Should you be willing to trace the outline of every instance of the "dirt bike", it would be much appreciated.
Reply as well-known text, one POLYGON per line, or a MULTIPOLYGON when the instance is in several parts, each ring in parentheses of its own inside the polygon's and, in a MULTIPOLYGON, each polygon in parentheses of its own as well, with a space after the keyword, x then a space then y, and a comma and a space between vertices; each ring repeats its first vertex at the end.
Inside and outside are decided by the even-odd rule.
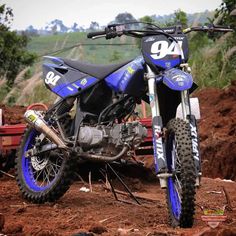
POLYGON ((136 105, 144 101, 150 105, 152 118, 154 158, 157 178, 158 176, 161 188, 166 189, 167 206, 169 210, 170 222, 172 226, 191 227, 194 219, 196 187, 200 184, 201 169, 198 134, 195 114, 189 94, 198 86, 193 82, 188 63, 188 43, 186 34, 192 31, 217 32, 225 32, 232 31, 227 27, 206 26, 200 27, 194 27, 184 30, 178 25, 165 28, 161 28, 153 24, 147 24, 147 28, 137 29, 130 29, 130 24, 109 24, 104 31, 87 33, 88 38, 96 39, 102 37, 110 39, 124 35, 141 39, 141 49, 142 55, 132 60, 117 64, 105 65, 95 65, 73 60, 47 56, 43 65, 43 76, 46 87, 61 98, 46 112, 30 110, 25 113, 25 118, 29 126, 23 137, 16 163, 16 179, 23 197, 29 201, 36 203, 42 203, 59 199, 69 188, 72 182, 77 160, 91 161, 109 163, 121 161, 130 149, 138 147, 147 135, 147 129, 138 121, 129 122, 128 119, 134 112, 136 105), (71 115, 71 109, 76 106, 75 115, 71 115), (176 114, 179 106, 180 113, 176 119, 176 114))

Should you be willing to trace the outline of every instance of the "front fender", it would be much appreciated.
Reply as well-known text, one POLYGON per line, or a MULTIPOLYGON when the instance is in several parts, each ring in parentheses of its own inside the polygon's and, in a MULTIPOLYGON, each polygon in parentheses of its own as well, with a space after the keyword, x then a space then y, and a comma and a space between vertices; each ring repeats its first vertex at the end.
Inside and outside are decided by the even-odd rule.
POLYGON ((191 75, 191 74, 185 72, 179 69, 173 68, 172 69, 165 71, 163 75, 162 76, 162 80, 164 84, 168 87, 173 90, 180 91, 187 90, 191 88, 193 84, 193 79, 191 75))

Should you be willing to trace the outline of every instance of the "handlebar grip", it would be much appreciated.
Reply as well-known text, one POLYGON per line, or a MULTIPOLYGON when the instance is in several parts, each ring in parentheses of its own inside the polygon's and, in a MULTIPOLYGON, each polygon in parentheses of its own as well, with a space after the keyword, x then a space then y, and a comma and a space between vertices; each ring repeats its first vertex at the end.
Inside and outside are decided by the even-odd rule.
POLYGON ((214 28, 219 29, 217 28, 224 29, 230 29, 230 27, 228 26, 226 26, 214 25, 214 28))
POLYGON ((96 36, 105 35, 106 35, 106 31, 98 31, 96 32, 90 32, 87 34, 87 38, 92 38, 96 36))
POLYGON ((231 32, 234 30, 232 29, 228 26, 216 26, 215 24, 214 29, 214 31, 219 32, 231 32))

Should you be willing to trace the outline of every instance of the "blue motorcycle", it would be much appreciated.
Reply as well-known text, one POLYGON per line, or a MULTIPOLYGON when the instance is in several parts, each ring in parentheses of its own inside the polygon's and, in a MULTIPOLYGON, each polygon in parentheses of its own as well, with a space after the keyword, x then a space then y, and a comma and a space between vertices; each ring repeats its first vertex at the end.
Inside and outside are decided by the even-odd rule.
POLYGON ((201 170, 199 146, 199 139, 195 114, 189 94, 195 90, 197 86, 193 81, 188 63, 188 43, 186 34, 192 31, 216 32, 227 32, 232 30, 227 27, 215 26, 194 27, 183 30, 179 25, 163 29, 151 23, 144 29, 130 29, 130 23, 108 25, 104 31, 88 33, 87 37, 95 39, 102 37, 109 39, 125 35, 141 39, 141 49, 142 55, 132 60, 117 64, 105 65, 96 65, 68 59, 47 56, 43 65, 43 76, 46 87, 61 98, 46 112, 28 110, 25 114, 25 119, 29 125, 22 139, 18 157, 16 161, 16 179, 23 197, 29 201, 36 203, 42 203, 59 199, 69 188, 72 183, 78 160, 111 163, 115 161, 120 162, 126 157, 129 150, 138 148, 147 135, 147 129, 138 121, 131 122, 127 120, 134 112, 136 105, 144 101, 150 105, 152 117, 153 145, 156 174, 159 179, 161 188, 166 189, 166 196, 171 226, 192 227, 194 218, 196 187, 200 185, 201 170), (71 110, 76 107, 75 115, 71 110))

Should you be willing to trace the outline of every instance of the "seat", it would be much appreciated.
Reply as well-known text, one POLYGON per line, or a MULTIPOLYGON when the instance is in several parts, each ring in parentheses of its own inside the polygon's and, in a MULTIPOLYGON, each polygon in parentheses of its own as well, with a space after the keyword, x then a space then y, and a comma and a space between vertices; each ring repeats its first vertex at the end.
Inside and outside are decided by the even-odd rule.
POLYGON ((90 75, 93 76, 98 79, 102 79, 106 77, 110 74, 117 70, 131 61, 132 60, 127 61, 117 64, 101 65, 97 65, 84 62, 67 59, 65 59, 63 58, 64 63, 69 66, 82 72, 90 75))

